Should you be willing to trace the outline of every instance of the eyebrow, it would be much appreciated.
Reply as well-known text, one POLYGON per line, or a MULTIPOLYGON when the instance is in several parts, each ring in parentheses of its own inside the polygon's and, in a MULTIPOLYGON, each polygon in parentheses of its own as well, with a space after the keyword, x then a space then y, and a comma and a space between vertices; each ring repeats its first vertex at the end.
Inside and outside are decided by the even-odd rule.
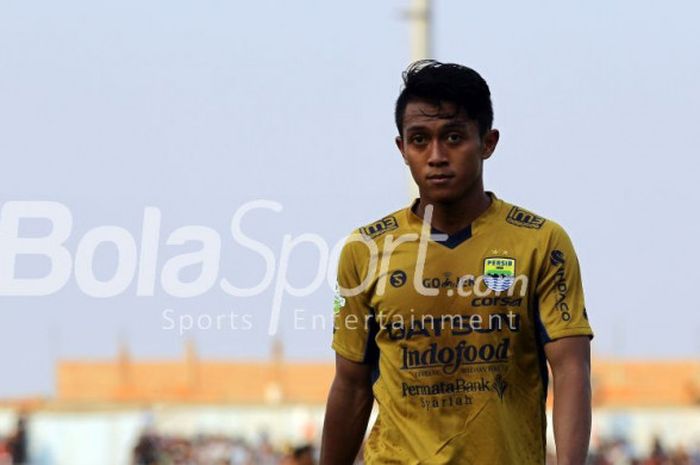
MULTIPOLYGON (((457 129, 466 130, 465 125, 469 123, 469 120, 463 119, 459 120, 453 120, 438 129, 443 130, 452 130, 457 129)), ((427 130, 427 126, 420 124, 416 124, 405 127, 404 131, 407 133, 411 132, 422 131, 427 130)))
POLYGON ((423 125, 411 125, 404 128, 404 131, 408 133, 409 132, 413 132, 417 131, 426 130, 427 128, 427 126, 423 125))

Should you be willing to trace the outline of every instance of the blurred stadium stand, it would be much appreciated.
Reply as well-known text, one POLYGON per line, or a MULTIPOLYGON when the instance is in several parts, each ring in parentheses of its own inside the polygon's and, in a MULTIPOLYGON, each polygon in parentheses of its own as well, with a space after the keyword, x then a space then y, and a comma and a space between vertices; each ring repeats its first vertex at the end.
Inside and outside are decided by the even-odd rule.
MULTIPOLYGON (((211 360, 202 360, 191 342, 180 360, 134 360, 125 346, 113 360, 62 360, 58 362, 56 397, 47 399, 11 399, 0 401, 0 465, 7 463, 19 419, 26 416, 29 453, 32 465, 132 465, 139 453, 155 453, 161 463, 208 465, 313 463, 308 445, 318 446, 326 397, 333 375, 332 363, 286 361, 280 343, 274 345, 271 358, 262 362, 211 360), (296 460, 294 449, 306 451, 296 460)), ((593 372, 594 421, 590 465, 668 464, 700 465, 700 360, 628 360, 598 359, 594 357, 593 372)), ((549 444, 554 445, 550 430, 549 444)))

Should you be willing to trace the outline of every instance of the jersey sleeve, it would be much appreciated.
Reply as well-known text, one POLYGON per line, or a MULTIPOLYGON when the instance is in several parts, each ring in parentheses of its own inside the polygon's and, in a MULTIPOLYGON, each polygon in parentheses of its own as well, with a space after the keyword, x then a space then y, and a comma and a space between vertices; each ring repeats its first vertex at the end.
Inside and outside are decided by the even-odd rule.
POLYGON ((566 232, 558 225, 554 224, 545 252, 536 289, 536 301, 537 307, 535 317, 539 323, 541 336, 544 343, 557 339, 570 336, 579 336, 584 335, 593 338, 593 333, 588 321, 585 305, 579 262, 570 239, 566 232))
POLYGON ((373 343, 370 339, 374 336, 370 330, 370 322, 373 317, 368 289, 371 276, 368 275, 370 250, 359 234, 353 234, 346 242, 341 253, 338 266, 337 281, 334 300, 334 323, 332 348, 339 355, 349 360, 363 363, 367 362, 369 347, 373 343))

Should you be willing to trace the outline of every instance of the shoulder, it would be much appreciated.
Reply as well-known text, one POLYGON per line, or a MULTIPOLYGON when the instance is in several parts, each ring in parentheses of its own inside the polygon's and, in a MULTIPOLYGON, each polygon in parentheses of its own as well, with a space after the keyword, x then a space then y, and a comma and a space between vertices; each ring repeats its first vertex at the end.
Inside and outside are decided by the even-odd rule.
POLYGON ((363 240, 379 243, 383 241, 388 236, 396 236, 408 232, 408 208, 403 208, 390 213, 382 217, 355 229, 352 234, 360 236, 363 240))
POLYGON ((503 228, 511 234, 516 234, 532 240, 548 242, 553 240, 557 241, 563 239, 568 240, 568 236, 565 230, 560 224, 533 211, 521 206, 502 201, 503 203, 500 213, 503 228))
POLYGON ((366 255, 373 250, 381 250, 387 237, 394 237, 409 232, 408 223, 408 208, 403 208, 390 213, 382 217, 356 228, 347 236, 343 250, 349 250, 366 255))
POLYGON ((356 229, 354 232, 361 235, 370 240, 377 240, 388 232, 400 230, 406 227, 407 218, 406 217, 406 207, 388 214, 381 218, 373 221, 356 229))

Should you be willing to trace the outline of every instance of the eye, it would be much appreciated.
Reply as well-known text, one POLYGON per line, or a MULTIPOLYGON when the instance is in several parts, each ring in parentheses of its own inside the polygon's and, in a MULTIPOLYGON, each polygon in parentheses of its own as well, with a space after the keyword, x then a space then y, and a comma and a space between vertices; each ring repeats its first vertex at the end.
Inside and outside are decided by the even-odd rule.
POLYGON ((460 133, 450 133, 447 137, 447 141, 450 143, 455 144, 460 143, 463 139, 460 133))
POLYGON ((422 134, 416 134, 412 136, 411 135, 410 141, 412 144, 419 145, 423 145, 427 143, 427 138, 422 134))

